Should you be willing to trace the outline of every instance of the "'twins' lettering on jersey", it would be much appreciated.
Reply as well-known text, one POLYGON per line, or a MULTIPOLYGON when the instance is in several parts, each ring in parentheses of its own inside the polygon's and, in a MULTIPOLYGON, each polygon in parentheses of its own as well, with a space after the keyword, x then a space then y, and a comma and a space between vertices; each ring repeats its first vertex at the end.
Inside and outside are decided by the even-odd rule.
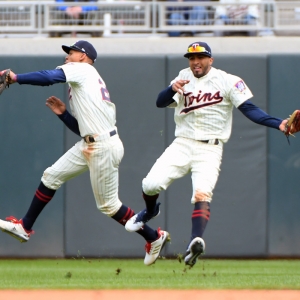
POLYGON ((187 113, 193 110, 203 107, 216 104, 222 101, 223 97, 220 95, 220 91, 219 91, 212 95, 212 93, 203 93, 203 95, 201 89, 198 94, 197 96, 193 95, 193 93, 189 92, 183 94, 184 98, 184 103, 185 109, 181 110, 181 113, 187 113), (194 102, 200 104, 194 105, 194 102))

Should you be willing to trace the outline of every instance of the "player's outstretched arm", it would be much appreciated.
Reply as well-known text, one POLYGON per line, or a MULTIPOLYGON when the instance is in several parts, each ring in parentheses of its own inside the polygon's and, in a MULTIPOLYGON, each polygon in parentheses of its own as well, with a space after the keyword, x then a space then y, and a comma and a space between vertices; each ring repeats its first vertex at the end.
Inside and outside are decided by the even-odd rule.
POLYGON ((283 132, 285 131, 285 125, 287 122, 287 120, 283 120, 279 118, 273 117, 269 115, 261 109, 253 104, 250 100, 247 100, 238 107, 238 108, 247 118, 256 123, 262 125, 279 130, 283 132))
MULTIPOLYGON (((17 82, 20 84, 26 84, 42 86, 47 86, 52 85, 58 83, 64 83, 66 82, 66 78, 63 70, 61 69, 55 69, 53 70, 45 70, 34 72, 20 74, 16 74, 12 71, 10 69, 10 75, 8 79, 8 83, 11 84, 17 82)), ((7 70, 3 70, 5 71, 0 71, 0 75, 4 72, 7 70)))

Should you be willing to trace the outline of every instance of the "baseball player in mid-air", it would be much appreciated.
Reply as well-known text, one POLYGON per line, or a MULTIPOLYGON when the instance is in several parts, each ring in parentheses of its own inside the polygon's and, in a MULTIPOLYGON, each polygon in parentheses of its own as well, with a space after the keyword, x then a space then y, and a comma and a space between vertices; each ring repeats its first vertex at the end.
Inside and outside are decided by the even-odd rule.
MULTIPOLYGON (((97 57, 97 53, 93 45, 86 41, 80 40, 70 46, 63 45, 62 49, 67 53, 65 64, 53 70, 47 70, 22 74, 17 74, 3 70, 0 75, 7 74, 6 79, 10 84, 16 83, 45 86, 57 83, 69 83, 69 101, 72 114, 68 112, 63 102, 54 96, 48 98, 46 104, 72 131, 81 137, 79 141, 52 165, 45 170, 28 210, 24 217, 19 220, 14 217, 9 217, 5 220, 0 220, 0 229, 16 238, 22 242, 28 241, 33 232, 32 228, 38 216, 53 197, 57 189, 68 180, 73 178, 89 170, 91 183, 97 206, 100 211, 118 222, 124 226, 129 218, 134 215, 133 210, 123 204, 119 199, 118 190, 119 165, 124 153, 123 144, 119 137, 116 126, 116 112, 115 105, 111 102, 110 95, 103 80, 93 65, 97 57)), ((159 228, 155 230, 145 225, 142 230, 137 231, 146 241, 146 254, 144 262, 147 266, 153 264, 158 257, 162 248, 169 238, 169 233, 159 228)))
POLYGON ((249 100, 253 95, 243 80, 238 77, 212 67, 213 59, 210 47, 205 42, 196 42, 189 45, 184 57, 188 58, 189 67, 180 71, 178 76, 173 80, 168 87, 159 94, 156 103, 158 107, 166 107, 175 108, 174 117, 176 125, 175 134, 176 138, 158 159, 142 183, 143 195, 146 204, 146 208, 128 220, 125 226, 126 230, 133 232, 141 229, 151 219, 157 216, 160 212, 159 205, 157 201, 160 192, 167 189, 173 181, 192 172, 192 180, 193 194, 191 200, 193 205, 191 238, 184 257, 185 264, 191 267, 196 263, 197 259, 205 250, 205 243, 202 236, 210 216, 210 204, 219 173, 223 149, 223 144, 227 142, 231 134, 233 106, 237 107, 244 115, 255 123, 277 129, 284 132, 287 121, 270 116, 256 106, 249 100))

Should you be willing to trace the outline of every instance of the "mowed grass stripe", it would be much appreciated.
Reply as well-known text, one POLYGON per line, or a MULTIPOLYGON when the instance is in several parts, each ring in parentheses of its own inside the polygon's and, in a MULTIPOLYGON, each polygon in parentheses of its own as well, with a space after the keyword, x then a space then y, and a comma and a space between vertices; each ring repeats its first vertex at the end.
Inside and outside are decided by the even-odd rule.
POLYGON ((102 259, 75 258, 71 259, 0 259, 0 289, 300 289, 300 260, 236 260, 214 259, 200 259, 191 270, 177 260, 165 259, 160 259, 152 266, 144 266, 143 259, 102 259))

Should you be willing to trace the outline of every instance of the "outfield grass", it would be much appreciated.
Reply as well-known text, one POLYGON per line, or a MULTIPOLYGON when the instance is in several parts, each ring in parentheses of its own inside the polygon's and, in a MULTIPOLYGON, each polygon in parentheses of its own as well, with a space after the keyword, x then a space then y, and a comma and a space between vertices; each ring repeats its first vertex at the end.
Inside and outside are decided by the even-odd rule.
POLYGON ((0 289, 300 289, 300 260, 231 260, 201 259, 191 270, 177 260, 159 259, 153 266, 143 266, 143 259, 132 260, 126 259, 76 259, 60 259, 0 260, 0 289))

